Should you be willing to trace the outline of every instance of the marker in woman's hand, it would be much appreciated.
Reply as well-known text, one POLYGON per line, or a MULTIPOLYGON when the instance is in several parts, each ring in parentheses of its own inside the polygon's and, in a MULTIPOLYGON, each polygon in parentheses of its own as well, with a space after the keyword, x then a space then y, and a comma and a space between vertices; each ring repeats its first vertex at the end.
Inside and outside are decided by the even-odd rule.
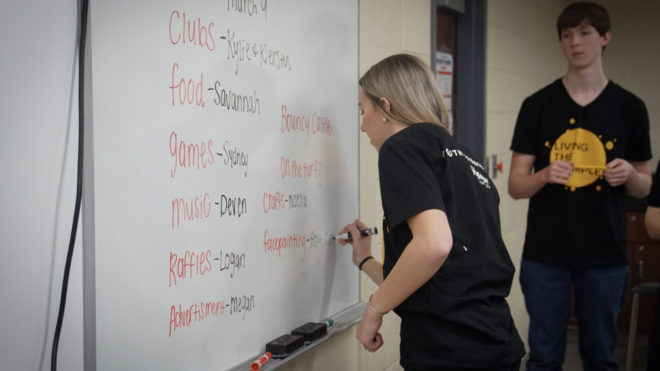
MULTIPOLYGON (((360 235, 363 237, 374 235, 378 233, 378 229, 376 227, 372 227, 374 228, 371 228, 360 230, 360 235)), ((342 234, 334 236, 333 235, 333 239, 340 240, 338 239, 348 240, 352 240, 352 236, 350 232, 347 232, 342 234)))

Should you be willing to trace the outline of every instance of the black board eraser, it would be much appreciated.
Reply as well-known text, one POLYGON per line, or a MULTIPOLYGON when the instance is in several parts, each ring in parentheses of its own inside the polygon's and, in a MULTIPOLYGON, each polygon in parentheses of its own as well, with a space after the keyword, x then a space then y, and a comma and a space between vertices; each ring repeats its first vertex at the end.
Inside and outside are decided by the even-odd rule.
POLYGON ((306 344, 310 343, 315 340, 320 338, 327 334, 327 324, 323 323, 309 322, 293 330, 292 334, 302 335, 306 344))
POLYGON ((270 352, 273 358, 284 358, 291 354, 304 345, 304 336, 300 335, 292 334, 285 334, 273 340, 266 344, 266 352, 270 352))

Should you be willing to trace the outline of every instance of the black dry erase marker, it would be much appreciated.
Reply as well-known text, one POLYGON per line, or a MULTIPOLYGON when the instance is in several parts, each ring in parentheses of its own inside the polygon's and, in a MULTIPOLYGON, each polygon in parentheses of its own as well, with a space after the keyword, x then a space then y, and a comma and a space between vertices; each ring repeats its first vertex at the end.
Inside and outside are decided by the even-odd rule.
MULTIPOLYGON (((374 235, 378 233, 378 229, 376 227, 372 227, 374 228, 371 228, 360 230, 360 235, 363 237, 374 235)), ((350 232, 347 232, 342 234, 334 236, 332 237, 335 239, 352 240, 352 236, 350 232)))

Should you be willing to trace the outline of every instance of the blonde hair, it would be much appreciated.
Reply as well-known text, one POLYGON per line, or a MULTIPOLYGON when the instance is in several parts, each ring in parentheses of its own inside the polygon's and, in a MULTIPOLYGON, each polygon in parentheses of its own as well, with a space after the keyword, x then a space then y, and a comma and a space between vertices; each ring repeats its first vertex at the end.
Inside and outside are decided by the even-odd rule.
POLYGON ((430 69, 417 57, 406 54, 397 54, 384 59, 373 66, 360 78, 359 83, 366 95, 370 97, 383 113, 395 120, 403 123, 410 124, 425 122, 436 124, 445 128, 449 129, 449 114, 446 106, 442 98, 442 94, 430 69), (390 103, 390 113, 385 112, 380 102, 380 98, 387 98, 390 103))

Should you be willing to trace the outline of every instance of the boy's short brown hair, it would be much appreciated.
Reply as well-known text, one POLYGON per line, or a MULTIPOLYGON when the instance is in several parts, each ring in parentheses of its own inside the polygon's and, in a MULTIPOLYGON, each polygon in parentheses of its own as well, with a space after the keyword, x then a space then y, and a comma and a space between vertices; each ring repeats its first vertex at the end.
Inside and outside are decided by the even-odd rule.
POLYGON ((601 36, 605 35, 611 28, 610 18, 607 10, 602 6, 594 2, 582 1, 578 1, 567 6, 558 17, 557 22, 557 30, 560 41, 561 39, 561 34, 563 30, 577 26, 585 20, 589 22, 590 25, 594 27, 601 36))

